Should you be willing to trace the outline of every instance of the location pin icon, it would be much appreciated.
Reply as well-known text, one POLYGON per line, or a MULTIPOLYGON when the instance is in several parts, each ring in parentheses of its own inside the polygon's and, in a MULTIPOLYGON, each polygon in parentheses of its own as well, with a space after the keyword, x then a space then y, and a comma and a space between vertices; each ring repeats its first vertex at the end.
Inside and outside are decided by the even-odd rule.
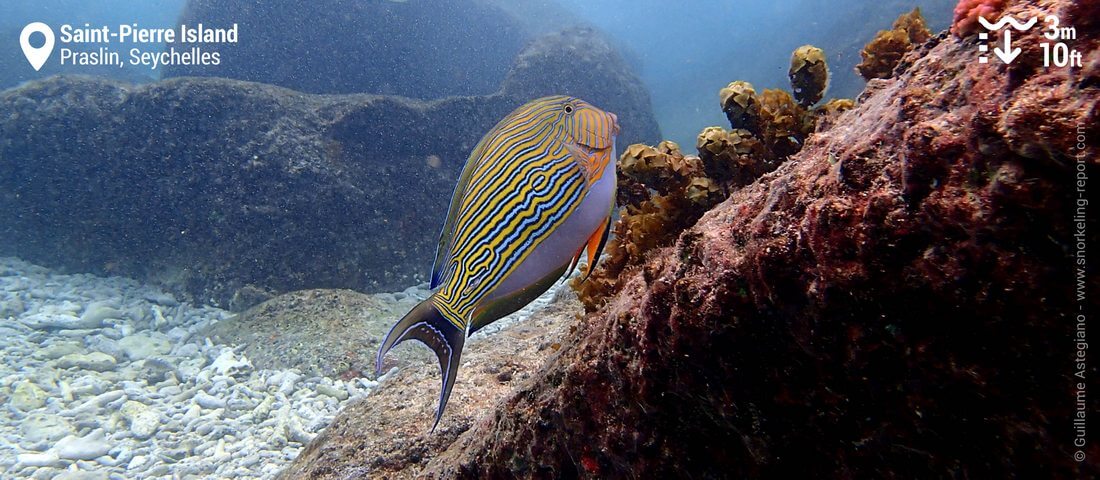
POLYGON ((49 26, 41 22, 35 22, 27 25, 22 31, 20 35, 20 43, 22 50, 32 67, 37 71, 43 66, 52 52, 55 42, 54 34, 49 26), (38 48, 31 46, 30 41, 30 36, 36 32, 40 33, 44 36, 45 40, 44 44, 38 48))

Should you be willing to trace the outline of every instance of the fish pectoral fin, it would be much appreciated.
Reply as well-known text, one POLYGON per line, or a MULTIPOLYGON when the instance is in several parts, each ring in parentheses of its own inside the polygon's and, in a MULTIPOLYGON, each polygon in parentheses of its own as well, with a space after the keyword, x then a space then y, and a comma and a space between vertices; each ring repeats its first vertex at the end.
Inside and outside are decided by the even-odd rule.
POLYGON ((376 373, 381 375, 383 357, 394 346, 408 339, 416 339, 428 346, 435 352, 440 364, 442 379, 442 387, 432 432, 437 427, 447 403, 456 378, 460 358, 466 335, 464 330, 459 328, 443 317, 432 301, 433 296, 419 304, 394 325, 381 344, 376 359, 376 373))
POLYGON ((595 230, 591 235, 587 243, 588 268, 582 281, 586 280, 592 273, 600 256, 609 236, 611 221, 611 217, 607 216, 604 220, 600 227, 595 230))

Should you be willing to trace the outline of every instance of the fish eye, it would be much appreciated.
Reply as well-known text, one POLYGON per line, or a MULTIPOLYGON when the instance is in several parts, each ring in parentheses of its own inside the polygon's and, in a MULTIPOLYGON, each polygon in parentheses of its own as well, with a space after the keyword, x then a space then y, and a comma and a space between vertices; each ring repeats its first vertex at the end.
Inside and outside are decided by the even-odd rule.
POLYGON ((571 114, 574 112, 574 108, 572 105, 568 105, 568 104, 564 106, 564 112, 567 114, 571 114))

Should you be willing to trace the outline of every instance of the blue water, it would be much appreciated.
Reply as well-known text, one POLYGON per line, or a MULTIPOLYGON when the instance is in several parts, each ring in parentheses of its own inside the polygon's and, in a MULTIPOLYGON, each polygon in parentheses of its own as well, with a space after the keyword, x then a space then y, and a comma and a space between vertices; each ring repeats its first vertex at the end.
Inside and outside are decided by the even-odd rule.
MULTIPOLYGON (((944 29, 950 19, 952 0, 935 0, 868 2, 859 0, 735 1, 696 0, 679 2, 656 0, 575 0, 506 2, 502 0, 489 0, 518 15, 533 35, 580 24, 593 25, 606 32, 635 67, 648 89, 663 136, 689 146, 702 126, 723 124, 725 120, 717 106, 717 91, 728 82, 737 79, 750 81, 759 88, 789 88, 785 74, 790 51, 808 42, 825 48, 832 66, 833 86, 828 97, 850 97, 857 95, 863 84, 851 69, 859 60, 858 51, 878 29, 888 28, 893 18, 912 7, 921 6, 933 32, 944 29)), ((137 23, 147 27, 174 27, 186 1, 174 0, 84 2, 72 0, 49 0, 40 2, 18 2, 4 5, 0 28, 9 45, 15 44, 19 28, 31 21, 101 25, 137 23)), ((158 74, 147 69, 124 69, 120 72, 99 72, 133 81, 155 79, 158 74)), ((0 75, 14 75, 21 81, 59 73, 48 65, 42 72, 18 71, 0 75)), ((286 28, 315 28, 306 18, 303 24, 286 28)), ((374 0, 401 9, 404 3, 374 0)), ((0 56, 13 56, 13 49, 3 49, 0 56)), ((335 44, 357 40, 346 38, 333 40, 335 44)), ((470 35, 479 34, 475 25, 470 28, 470 35)), ((365 28, 369 29, 369 19, 364 19, 365 28)))
POLYGON ((688 147, 693 146, 696 134, 704 125, 725 125, 726 120, 718 107, 718 90, 733 80, 746 80, 761 88, 790 88, 787 77, 790 54, 796 47, 809 43, 826 49, 833 76, 833 87, 827 97, 845 98, 859 95, 863 82, 852 70, 860 60, 858 50, 869 41, 877 30, 888 29, 896 16, 915 7, 921 7, 933 33, 947 28, 954 2, 949 0, 896 1, 871 2, 859 0, 735 1, 715 1, 609 0, 603 1, 561 0, 561 4, 606 31, 636 53, 641 60, 640 74, 650 90, 656 114, 664 135, 688 147))

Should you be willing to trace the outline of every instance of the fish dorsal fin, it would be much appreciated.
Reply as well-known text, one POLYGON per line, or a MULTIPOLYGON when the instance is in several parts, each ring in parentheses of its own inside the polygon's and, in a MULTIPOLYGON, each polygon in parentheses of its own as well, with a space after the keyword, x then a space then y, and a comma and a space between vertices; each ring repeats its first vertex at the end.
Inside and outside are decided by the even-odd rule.
POLYGON ((455 222, 464 197, 474 171, 477 169, 487 144, 486 139, 492 137, 492 133, 500 128, 502 124, 498 123, 475 147, 469 156, 453 191, 448 213, 443 227, 440 233, 439 240, 431 274, 430 289, 435 289, 442 283, 446 264, 449 262, 449 253, 450 243, 454 233, 455 222))
POLYGON ((442 283, 445 266, 449 260, 449 245, 454 233, 454 224, 466 187, 469 182, 471 168, 469 168, 469 161, 461 174, 460 179, 453 192, 448 213, 443 227, 440 233, 439 240, 431 274, 430 289, 435 289, 442 283))

